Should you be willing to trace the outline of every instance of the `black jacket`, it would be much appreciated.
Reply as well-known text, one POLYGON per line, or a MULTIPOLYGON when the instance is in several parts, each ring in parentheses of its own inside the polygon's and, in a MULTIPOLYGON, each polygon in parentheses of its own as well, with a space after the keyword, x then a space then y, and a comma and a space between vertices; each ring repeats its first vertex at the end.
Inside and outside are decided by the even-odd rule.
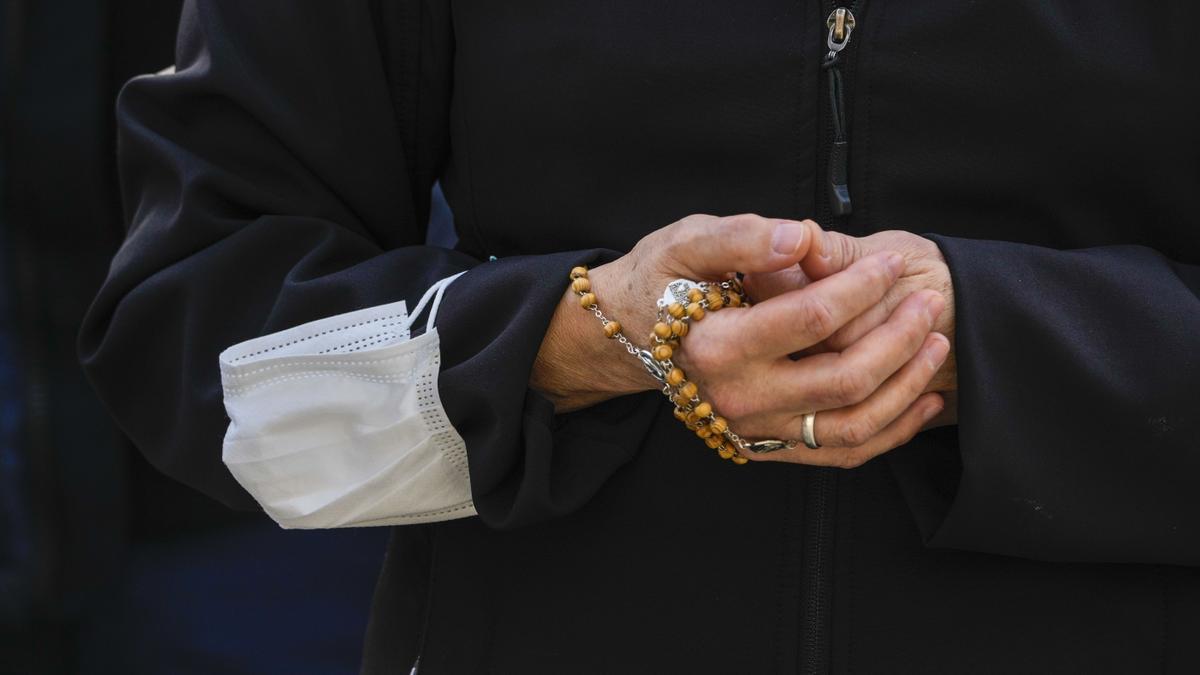
POLYGON ((224 418, 216 355, 227 345, 323 316, 419 295, 433 280, 470 268, 449 290, 439 321, 443 347, 442 400, 467 445, 479 519, 397 529, 378 592, 366 659, 368 672, 404 672, 421 652, 421 672, 1198 672, 1200 664, 1200 154, 1195 4, 857 0, 857 28, 844 54, 852 214, 832 217, 825 188, 832 128, 822 66, 830 4, 799 0, 744 2, 389 1, 333 3, 196 1, 186 7, 178 47, 179 75, 133 80, 119 98, 120 158, 130 232, 80 336, 87 372, 123 428, 161 469, 233 505, 253 506, 219 461, 224 418), (852 235, 899 228, 930 235, 946 255, 956 288, 959 425, 932 432, 854 471, 723 463, 680 426, 654 391, 560 416, 526 385, 531 364, 571 266, 612 259, 648 232, 690 213, 750 212, 779 217, 812 217, 852 235), (456 251, 424 246, 430 185, 443 182, 461 237, 456 251))

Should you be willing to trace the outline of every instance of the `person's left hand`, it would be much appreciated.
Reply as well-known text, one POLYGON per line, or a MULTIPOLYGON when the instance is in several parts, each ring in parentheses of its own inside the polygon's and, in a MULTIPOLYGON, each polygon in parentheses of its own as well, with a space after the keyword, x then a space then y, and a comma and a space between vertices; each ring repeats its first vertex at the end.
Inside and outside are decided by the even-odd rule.
POLYGON ((957 389, 954 343, 955 313, 953 285, 947 264, 939 248, 933 241, 905 231, 891 230, 859 238, 824 230, 819 242, 799 264, 781 271, 764 274, 750 274, 745 277, 745 286, 752 299, 760 301, 803 286, 836 273, 862 258, 878 251, 897 251, 905 256, 907 264, 904 274, 878 303, 849 322, 813 351, 842 351, 884 322, 896 307, 911 294, 927 288, 941 292, 945 300, 945 307, 932 328, 950 338, 951 350, 944 364, 927 387, 927 391, 937 391, 946 394, 946 410, 928 426, 938 426, 955 422, 954 393, 957 389))

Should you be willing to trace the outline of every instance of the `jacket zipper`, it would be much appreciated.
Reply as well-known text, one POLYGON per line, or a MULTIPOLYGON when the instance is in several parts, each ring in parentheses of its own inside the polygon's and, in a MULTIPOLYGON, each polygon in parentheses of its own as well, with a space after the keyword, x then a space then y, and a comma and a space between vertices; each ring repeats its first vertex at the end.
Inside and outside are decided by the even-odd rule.
POLYGON ((801 619, 802 635, 800 672, 805 675, 822 675, 830 671, 830 581, 833 573, 832 566, 835 482, 834 469, 812 466, 809 481, 809 488, 805 501, 805 528, 801 603, 802 613, 801 619))
POLYGON ((830 213, 837 218, 851 214, 852 204, 848 186, 849 139, 845 105, 845 88, 841 67, 842 62, 841 53, 849 43, 858 22, 853 12, 859 8, 860 1, 855 1, 850 8, 836 5, 826 19, 827 33, 826 44, 828 51, 822 63, 822 69, 826 74, 829 106, 833 135, 827 160, 827 194, 830 213))
MULTIPOLYGON (((812 466, 805 503, 804 543, 800 626, 802 631, 799 671, 805 675, 823 675, 831 670, 831 581, 833 573, 833 544, 836 498, 836 469, 812 466)), ((822 69, 825 73, 831 131, 826 171, 825 200, 830 216, 841 218, 851 214, 852 203, 848 186, 849 132, 845 100, 845 84, 842 71, 845 59, 841 56, 857 26, 856 12, 861 13, 865 0, 854 0, 849 7, 831 3, 831 10, 826 19, 826 46, 828 50, 822 62, 822 69)))

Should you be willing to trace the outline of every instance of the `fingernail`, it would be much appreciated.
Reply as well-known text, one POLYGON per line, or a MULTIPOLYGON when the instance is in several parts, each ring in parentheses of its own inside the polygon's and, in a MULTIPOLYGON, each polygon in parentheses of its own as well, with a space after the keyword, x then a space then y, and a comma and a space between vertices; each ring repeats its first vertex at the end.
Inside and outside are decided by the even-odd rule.
POLYGON ((783 255, 794 255, 802 242, 807 228, 801 223, 793 221, 779 221, 774 231, 771 246, 775 253, 783 255))
POLYGON ((927 354, 930 364, 936 368, 941 366, 948 356, 950 347, 948 339, 943 336, 941 339, 934 339, 932 344, 928 348, 927 354))
POLYGON ((925 411, 925 420, 928 421, 937 416, 944 408, 944 400, 939 396, 934 402, 928 405, 925 411))

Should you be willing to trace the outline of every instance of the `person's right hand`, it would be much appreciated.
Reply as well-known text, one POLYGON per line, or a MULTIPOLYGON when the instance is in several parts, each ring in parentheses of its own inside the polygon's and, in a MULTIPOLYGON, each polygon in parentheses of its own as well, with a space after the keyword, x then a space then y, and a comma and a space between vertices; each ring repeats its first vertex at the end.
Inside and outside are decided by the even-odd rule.
MULTIPOLYGON (((821 342, 859 314, 878 303, 904 270, 902 255, 885 251, 863 258, 839 273, 797 290, 784 293, 749 308, 727 308, 695 323, 674 357, 707 402, 744 438, 799 439, 803 413, 821 410, 820 449, 801 448, 750 459, 772 459, 822 465, 853 466, 905 442, 941 408, 941 397, 921 393, 944 357, 948 341, 930 330, 943 305, 936 293, 917 293, 903 301, 888 320, 843 352, 819 354, 794 361, 788 356, 821 342)), ((645 236, 629 254, 589 273, 600 307, 609 318, 622 322, 625 335, 639 346, 648 346, 658 298, 674 279, 721 280, 734 272, 759 273, 780 270, 799 262, 812 248, 817 228, 812 222, 783 221, 751 215, 721 217, 694 215, 645 236)), ((551 398, 560 411, 580 408, 620 394, 658 388, 636 359, 605 339, 594 316, 580 309, 577 296, 567 291, 555 315, 535 365, 531 385, 551 398)))

